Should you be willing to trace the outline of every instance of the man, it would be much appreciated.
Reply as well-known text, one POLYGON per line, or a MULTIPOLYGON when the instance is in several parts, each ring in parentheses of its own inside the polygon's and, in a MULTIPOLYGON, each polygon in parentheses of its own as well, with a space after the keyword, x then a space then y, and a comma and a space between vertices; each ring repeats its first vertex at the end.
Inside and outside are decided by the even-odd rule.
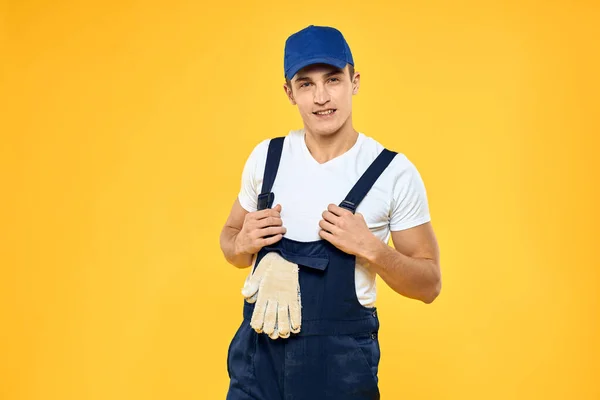
POLYGON ((265 140, 256 146, 246 162, 242 175, 242 187, 221 234, 221 247, 227 261, 241 269, 253 265, 244 285, 244 318, 229 347, 227 363, 230 383, 227 399, 312 399, 379 399, 378 370, 380 351, 378 336, 379 322, 375 306, 377 273, 396 293, 431 304, 442 288, 438 246, 431 224, 425 188, 417 169, 403 154, 387 150, 375 140, 355 130, 352 124, 352 96, 358 93, 360 81, 347 41, 336 28, 311 25, 286 39, 284 60, 285 92, 291 104, 297 106, 305 128, 290 131, 288 136, 265 140), (395 249, 386 245, 391 234, 395 249))

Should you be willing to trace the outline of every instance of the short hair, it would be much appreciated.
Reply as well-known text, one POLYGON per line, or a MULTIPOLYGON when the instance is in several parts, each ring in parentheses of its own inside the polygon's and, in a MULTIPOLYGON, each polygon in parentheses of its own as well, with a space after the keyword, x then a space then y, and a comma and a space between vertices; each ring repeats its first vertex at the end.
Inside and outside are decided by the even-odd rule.
MULTIPOLYGON (((351 64, 347 64, 350 77, 351 81, 353 79, 355 71, 355 67, 351 64)), ((286 78, 286 82, 287 86, 291 89, 291 80, 286 78)))

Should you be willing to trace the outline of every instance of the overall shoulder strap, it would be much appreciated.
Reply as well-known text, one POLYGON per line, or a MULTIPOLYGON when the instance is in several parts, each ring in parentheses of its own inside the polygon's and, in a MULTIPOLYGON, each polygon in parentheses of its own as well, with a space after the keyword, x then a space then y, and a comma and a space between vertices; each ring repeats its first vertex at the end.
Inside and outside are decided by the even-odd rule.
POLYGON ((277 137, 270 140, 268 150, 265 167, 261 192, 258 196, 257 209, 260 210, 273 207, 272 206, 274 198, 274 194, 271 190, 274 183, 279 165, 284 141, 285 137, 277 137))
POLYGON ((355 213, 356 209, 365 197, 379 177, 391 162, 397 153, 393 151, 384 148, 382 152, 377 157, 362 175, 354 186, 349 192, 344 200, 340 203, 340 207, 347 209, 353 213, 355 213))

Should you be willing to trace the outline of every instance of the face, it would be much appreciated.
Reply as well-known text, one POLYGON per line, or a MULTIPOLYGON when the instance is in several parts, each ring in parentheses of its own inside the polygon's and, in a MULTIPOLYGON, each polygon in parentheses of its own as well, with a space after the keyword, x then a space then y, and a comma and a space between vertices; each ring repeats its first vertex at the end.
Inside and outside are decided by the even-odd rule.
POLYGON ((335 133, 347 126, 351 126, 352 96, 358 93, 360 76, 356 71, 352 81, 349 73, 348 65, 343 69, 339 69, 333 66, 322 64, 315 64, 306 67, 301 70, 292 78, 290 86, 284 84, 284 89, 292 105, 297 105, 306 129, 314 134, 327 136, 335 133))

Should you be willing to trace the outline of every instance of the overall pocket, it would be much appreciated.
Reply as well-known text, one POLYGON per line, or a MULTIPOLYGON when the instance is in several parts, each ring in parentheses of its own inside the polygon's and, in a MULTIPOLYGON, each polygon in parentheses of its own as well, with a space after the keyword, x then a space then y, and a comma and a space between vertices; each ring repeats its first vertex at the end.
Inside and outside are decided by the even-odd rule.
POLYGON ((234 375, 237 379, 250 378, 253 374, 253 359, 256 348, 256 333, 251 327, 248 321, 244 320, 236 332, 228 348, 227 361, 227 366, 228 374, 231 379, 234 375))
POLYGON ((378 367, 380 360, 380 347, 378 337, 378 332, 374 332, 369 334, 351 335, 350 337, 358 348, 359 348, 363 356, 365 362, 369 367, 376 382, 378 382, 378 367))
POLYGON ((329 361, 327 365, 328 393, 333 394, 339 398, 358 400, 372 400, 379 399, 379 394, 377 372, 378 360, 377 341, 369 336, 359 335, 344 335, 329 337, 325 352, 329 361))
POLYGON ((231 351, 232 347, 238 336, 241 328, 241 324, 236 331, 232 339, 229 344, 227 352, 227 362, 226 360, 228 376, 231 377, 231 370, 230 372, 231 366, 230 368, 231 362, 231 351))

